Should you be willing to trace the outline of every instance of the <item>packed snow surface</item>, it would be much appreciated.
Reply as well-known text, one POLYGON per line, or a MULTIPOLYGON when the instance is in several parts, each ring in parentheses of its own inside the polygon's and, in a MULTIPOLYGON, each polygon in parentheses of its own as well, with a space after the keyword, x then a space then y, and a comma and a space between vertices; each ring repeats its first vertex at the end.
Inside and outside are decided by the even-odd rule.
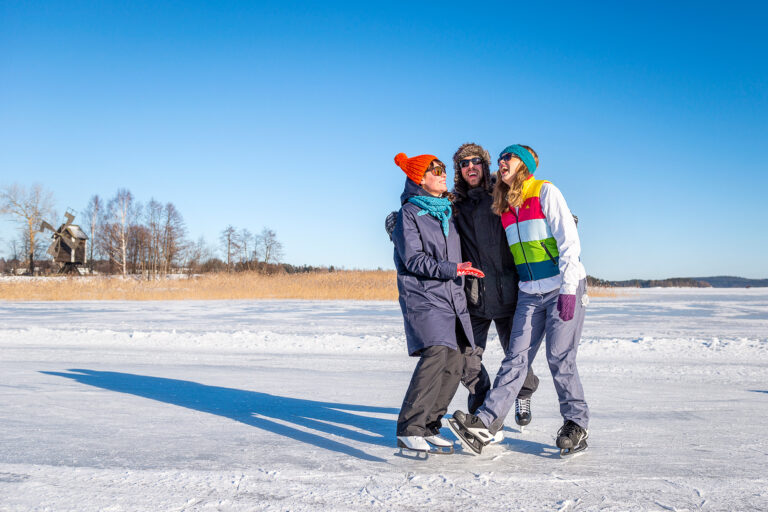
MULTIPOLYGON (((591 300, 577 361, 592 414, 589 452, 570 460, 561 460, 552 440, 562 421, 543 352, 533 365, 542 382, 533 399, 533 422, 523 434, 508 417, 504 442, 475 456, 464 450, 418 462, 395 456, 395 419, 416 360, 406 355, 401 313, 395 302, 238 301, 174 302, 0 302, 0 511, 183 510, 480 510, 768 510, 768 289, 657 289, 621 291, 618 297, 591 300)), ((485 361, 493 376, 503 355, 496 336, 490 337, 485 361)), ((466 406, 466 390, 460 388, 448 412, 466 406)))

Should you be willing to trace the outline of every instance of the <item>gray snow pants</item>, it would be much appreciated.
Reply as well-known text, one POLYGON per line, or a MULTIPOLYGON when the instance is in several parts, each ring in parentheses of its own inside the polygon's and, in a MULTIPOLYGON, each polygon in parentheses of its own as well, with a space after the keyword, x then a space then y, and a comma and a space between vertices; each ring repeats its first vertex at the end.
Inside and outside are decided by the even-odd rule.
MULTIPOLYGON (((468 346, 464 347, 464 367, 462 372, 461 383, 469 390, 468 403, 468 412, 474 414, 484 401, 487 393, 491 388, 491 382, 487 371, 482 363, 482 359, 485 348, 490 327, 492 320, 495 325, 499 340, 505 353, 507 352, 514 317, 505 317, 490 319, 470 315, 476 349, 468 346)), ((539 380, 529 365, 528 373, 518 396, 520 398, 530 398, 538 386, 539 380)))
POLYGON ((529 366, 536 354, 544 336, 546 340, 546 355, 560 404, 560 412, 564 420, 572 420, 584 429, 588 429, 589 413, 575 361, 586 309, 582 302, 586 289, 586 281, 581 279, 576 292, 576 303, 573 320, 565 322, 560 319, 557 307, 559 289, 543 294, 529 294, 519 291, 509 348, 498 372, 492 389, 487 393, 485 401, 476 414, 493 433, 502 428, 504 419, 510 411, 527 375, 529 366))
POLYGON ((428 436, 438 432, 442 425, 441 421, 460 383, 463 356, 461 350, 456 350, 446 346, 430 346, 421 351, 419 360, 414 371, 407 391, 403 401, 397 423, 396 436, 428 436))

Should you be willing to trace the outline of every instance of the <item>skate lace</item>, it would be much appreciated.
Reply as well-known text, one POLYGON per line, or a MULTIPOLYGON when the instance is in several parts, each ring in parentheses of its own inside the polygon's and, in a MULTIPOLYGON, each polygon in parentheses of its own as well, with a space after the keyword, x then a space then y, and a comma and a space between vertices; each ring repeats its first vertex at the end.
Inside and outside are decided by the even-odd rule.
POLYGON ((571 437, 573 433, 577 431, 580 427, 574 422, 569 420, 562 426, 558 432, 558 436, 571 437))
POLYGON ((530 414, 530 405, 531 399, 517 399, 515 403, 516 411, 518 415, 526 414, 530 414))

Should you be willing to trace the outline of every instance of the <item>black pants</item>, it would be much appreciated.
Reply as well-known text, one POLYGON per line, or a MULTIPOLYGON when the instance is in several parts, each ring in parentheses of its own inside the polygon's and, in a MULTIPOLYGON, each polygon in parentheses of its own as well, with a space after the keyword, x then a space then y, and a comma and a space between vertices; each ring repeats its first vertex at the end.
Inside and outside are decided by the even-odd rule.
MULTIPOLYGON (((506 317, 491 319, 471 316, 474 341, 477 348, 473 350, 467 345, 463 346, 463 366, 461 378, 461 383, 469 390, 468 403, 468 412, 473 413, 482 405, 486 394, 491 389, 491 382, 487 371, 482 363, 482 358, 485 348, 490 327, 492 320, 495 325, 503 349, 506 354, 511 334, 513 317, 506 317)), ((538 387, 539 380, 530 366, 522 388, 517 397, 523 399, 531 397, 538 387)))
POLYGON ((438 432, 442 425, 441 421, 458 387, 462 371, 462 352, 445 346, 431 346, 421 351, 419 360, 414 371, 399 414, 397 425, 397 436, 427 436, 438 432))

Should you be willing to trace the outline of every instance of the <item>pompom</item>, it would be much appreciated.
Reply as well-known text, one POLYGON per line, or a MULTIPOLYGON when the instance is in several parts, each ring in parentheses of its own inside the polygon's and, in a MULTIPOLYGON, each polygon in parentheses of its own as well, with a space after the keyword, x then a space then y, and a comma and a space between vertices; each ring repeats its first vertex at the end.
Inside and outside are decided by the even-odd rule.
POLYGON ((404 169, 403 165, 404 166, 408 159, 407 155, 403 152, 399 153, 394 157, 394 161, 400 168, 404 169))

